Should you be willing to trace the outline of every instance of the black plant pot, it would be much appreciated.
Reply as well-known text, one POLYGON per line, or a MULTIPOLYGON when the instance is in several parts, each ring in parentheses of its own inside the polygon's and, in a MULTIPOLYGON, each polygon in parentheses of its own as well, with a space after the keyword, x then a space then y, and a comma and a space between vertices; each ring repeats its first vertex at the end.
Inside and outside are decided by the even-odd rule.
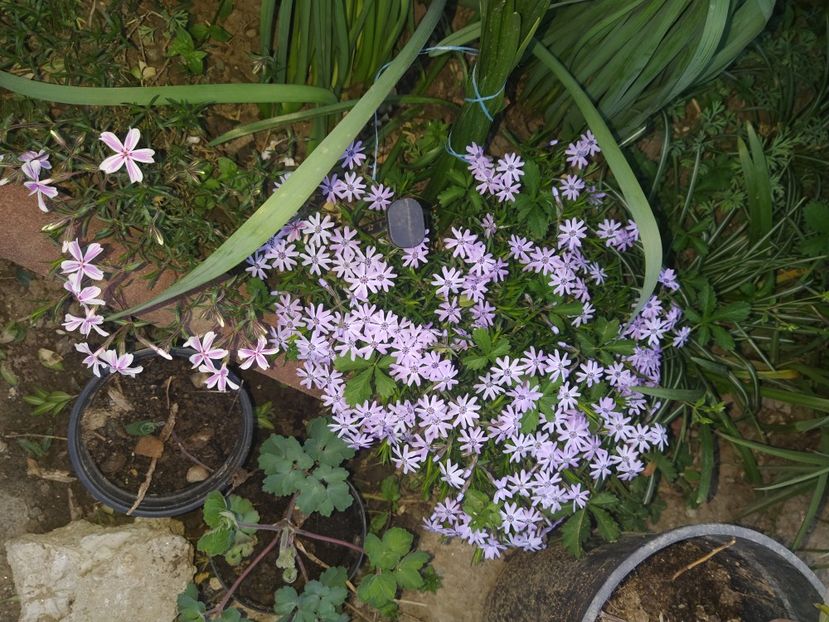
POLYGON ((623 581, 650 557, 668 546, 692 540, 710 551, 735 539, 734 544, 718 552, 716 557, 741 569, 740 591, 744 598, 742 620, 767 622, 774 616, 804 622, 817 622, 820 614, 813 604, 823 602, 825 589, 818 578, 797 556, 777 542, 753 530, 726 524, 703 524, 684 527, 657 535, 626 535, 617 542, 598 547, 577 560, 557 545, 535 554, 518 554, 511 558, 488 597, 486 622, 595 622, 603 608, 623 581), (770 617, 765 614, 769 606, 780 612, 770 617))
MULTIPOLYGON (((181 515, 202 506, 205 498, 212 491, 225 489, 236 471, 243 465, 251 446, 255 427, 253 407, 249 396, 242 386, 239 390, 239 403, 241 407, 241 424, 237 440, 231 453, 223 465, 210 474, 208 478, 183 490, 167 494, 147 494, 131 515, 145 517, 167 517, 181 515)), ((67 438, 70 461, 77 477, 93 497, 119 512, 127 512, 136 499, 136 494, 122 489, 107 479, 94 462, 82 438, 81 423, 84 411, 90 405, 95 394, 106 385, 112 374, 103 372, 101 377, 95 377, 86 385, 74 403, 70 416, 67 438)), ((158 356, 152 349, 146 349, 134 353, 134 364, 158 356)), ((186 359, 196 352, 192 349, 182 348, 172 348, 169 353, 175 358, 186 359)), ((228 378, 239 385, 240 380, 232 371, 228 378)))
MULTIPOLYGON (((367 533, 366 511, 360 495, 350 482, 347 482, 354 502, 350 507, 343 512, 331 515, 353 513, 357 517, 356 521, 359 525, 359 542, 352 540, 352 543, 362 546, 365 541, 367 533)), ((221 584, 224 590, 228 590, 239 574, 232 575, 231 568, 220 556, 210 557, 210 563, 212 571, 221 584)), ((246 596, 237 591, 233 596, 234 600, 249 609, 263 613, 273 613, 272 604, 262 602, 246 596)), ((348 549, 343 549, 349 552, 348 579, 352 580, 358 572, 365 554, 348 549)), ((309 527, 307 521, 302 528, 323 535, 332 535, 325 532, 326 517, 314 514, 309 520, 319 523, 319 527, 309 527)), ((233 493, 249 498, 244 492, 244 487, 255 481, 257 488, 261 488, 262 477, 261 473, 257 473, 257 477, 252 478, 233 493)), ((314 566, 302 553, 298 551, 310 573, 314 566)), ((273 593, 278 589, 288 584, 280 582, 270 587, 269 595, 273 593)), ((264 539, 268 539, 273 536, 273 532, 259 531, 258 536, 264 539)), ((280 498, 279 515, 283 510, 281 502, 287 507, 288 498, 280 498)), ((241 584, 240 589, 256 574, 255 569, 241 584)), ((263 511, 274 510, 273 506, 266 508, 259 507, 254 503, 256 509, 263 511)), ((259 522, 266 524, 267 520, 263 515, 259 522)), ((312 541, 307 538, 299 536, 306 543, 312 541)), ((267 563, 267 556, 261 564, 267 563)), ((275 514, 271 518, 279 520, 275 514)), ((277 549, 273 554, 279 554, 277 549)), ((254 557, 255 552, 250 557, 254 557)))

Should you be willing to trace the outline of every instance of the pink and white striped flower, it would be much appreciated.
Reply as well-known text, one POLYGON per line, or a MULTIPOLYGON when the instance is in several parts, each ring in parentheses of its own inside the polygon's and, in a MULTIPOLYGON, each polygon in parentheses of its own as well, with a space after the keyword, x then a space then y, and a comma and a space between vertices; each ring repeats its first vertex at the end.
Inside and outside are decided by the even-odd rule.
POLYGON ((116 153, 102 161, 98 168, 108 174, 114 173, 126 165, 131 183, 141 182, 144 175, 135 162, 148 163, 153 163, 154 150, 149 148, 135 149, 140 138, 140 130, 132 127, 128 132, 123 143, 113 132, 102 132, 99 139, 116 153))

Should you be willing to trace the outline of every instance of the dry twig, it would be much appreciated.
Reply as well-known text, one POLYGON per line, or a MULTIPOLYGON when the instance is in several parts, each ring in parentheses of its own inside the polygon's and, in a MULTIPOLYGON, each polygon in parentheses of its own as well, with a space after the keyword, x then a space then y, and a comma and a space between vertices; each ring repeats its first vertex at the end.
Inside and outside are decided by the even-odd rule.
MULTIPOLYGON (((152 458, 143 482, 139 488, 135 501, 125 515, 131 515, 144 499, 152 482, 153 475, 157 465, 158 457, 152 458)), ((159 436, 162 443, 166 442, 172 433, 176 421, 176 417, 178 409, 178 404, 174 403, 169 408, 169 415, 164 427, 159 436)))
POLYGON ((670 581, 674 581, 683 574, 689 570, 707 561, 722 551, 732 546, 736 543, 736 539, 732 538, 729 542, 720 546, 698 559, 690 563, 676 572, 672 577, 670 581))

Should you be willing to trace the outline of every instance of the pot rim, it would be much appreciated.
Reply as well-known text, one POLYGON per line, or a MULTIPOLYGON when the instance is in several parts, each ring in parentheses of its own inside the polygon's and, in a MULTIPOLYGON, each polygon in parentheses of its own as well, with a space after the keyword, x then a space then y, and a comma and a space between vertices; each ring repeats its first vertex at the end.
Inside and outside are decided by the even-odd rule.
POLYGON ((582 622, 593 622, 598 619, 603 607, 611 597, 618 586, 645 560, 661 550, 679 542, 705 536, 728 536, 750 541, 766 548, 775 553, 801 573, 819 595, 826 595, 826 588, 810 568, 799 558, 787 548, 771 538, 751 529, 724 523, 705 523, 677 528, 654 536, 643 541, 642 545, 624 559, 607 578, 595 594, 582 618, 582 622))
MULTIPOLYGON (((179 491, 161 495, 148 495, 131 515, 142 517, 165 517, 183 514, 202 505, 206 496, 212 491, 225 488, 236 471, 245 461, 252 443, 255 424, 252 402, 239 377, 231 370, 229 378, 240 385, 239 400, 241 411, 241 428, 238 440, 233 451, 223 465, 202 482, 179 491)), ((113 372, 107 371, 89 381, 74 402, 70 415, 67 434, 70 462, 79 480, 93 497, 121 513, 128 512, 137 495, 125 490, 112 483, 100 470, 91 458, 80 432, 82 416, 94 395, 110 380, 113 372)), ((186 359, 197 351, 190 348, 173 347, 168 351, 174 358, 186 359)), ((134 358, 136 362, 154 357, 163 358, 153 350, 149 348, 134 352, 134 358)))

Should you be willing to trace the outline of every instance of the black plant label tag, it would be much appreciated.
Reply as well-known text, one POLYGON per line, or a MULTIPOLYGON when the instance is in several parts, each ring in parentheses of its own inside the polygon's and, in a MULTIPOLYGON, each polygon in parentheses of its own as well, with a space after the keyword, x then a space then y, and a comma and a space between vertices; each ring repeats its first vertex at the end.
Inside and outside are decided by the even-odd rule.
POLYGON ((418 246, 425 239, 425 223, 423 210, 419 203, 413 198, 402 198, 389 205, 386 213, 388 225, 389 236, 393 244, 402 248, 410 248, 418 246))

